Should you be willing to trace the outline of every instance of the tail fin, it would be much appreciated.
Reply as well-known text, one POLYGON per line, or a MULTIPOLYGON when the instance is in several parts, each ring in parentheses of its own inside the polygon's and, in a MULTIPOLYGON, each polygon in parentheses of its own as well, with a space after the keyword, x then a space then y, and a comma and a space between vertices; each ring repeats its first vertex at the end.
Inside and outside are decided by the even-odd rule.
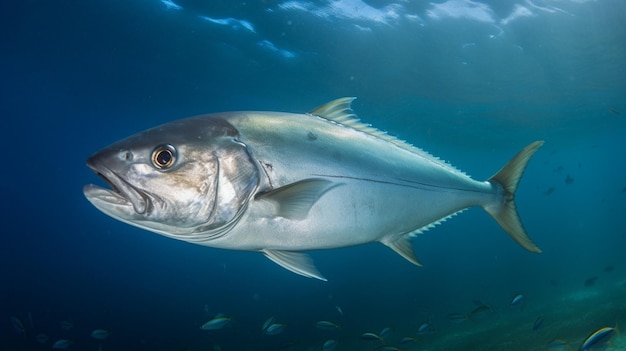
POLYGON ((488 180, 489 182, 501 185, 504 191, 504 201, 496 205, 491 204, 483 207, 516 242, 529 251, 537 253, 542 252, 526 233, 519 216, 514 199, 515 192, 519 182, 528 162, 535 152, 543 145, 544 141, 535 141, 527 146, 511 159, 507 164, 488 180))

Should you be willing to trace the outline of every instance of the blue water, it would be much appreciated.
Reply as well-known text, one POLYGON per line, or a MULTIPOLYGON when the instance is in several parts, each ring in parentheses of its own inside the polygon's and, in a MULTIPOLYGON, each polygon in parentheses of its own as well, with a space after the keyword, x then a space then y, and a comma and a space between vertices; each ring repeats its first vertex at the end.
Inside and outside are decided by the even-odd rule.
MULTIPOLYGON (((58 339, 71 340, 70 350, 320 350, 326 339, 338 340, 336 350, 374 350, 379 343, 359 339, 361 333, 393 328, 385 342, 396 346, 403 335, 419 339, 402 350, 548 350, 548 342, 559 337, 574 351, 588 334, 601 327, 626 324, 626 71, 626 3, 620 0, 400 1, 182 1, 26 0, 0 3, 0 113, 3 122, 1 188, 3 201, 0 252, 0 350, 46 350, 58 339), (537 256, 520 248, 481 209, 472 209, 414 239, 414 249, 424 268, 414 267, 380 243, 310 254, 329 282, 303 278, 283 269, 256 253, 211 249, 169 239, 119 223, 96 210, 82 195, 82 186, 99 180, 84 164, 89 155, 114 141, 158 124, 191 115, 230 110, 264 110, 302 112, 341 96, 358 96, 353 107, 364 121, 435 154, 478 179, 487 179, 524 145, 539 139, 547 141, 530 163, 518 190, 517 205, 529 234, 544 251, 537 256), (479 318, 456 324, 447 319, 449 313, 467 313, 476 307, 476 299, 493 309, 479 318), (219 313, 232 317, 234 322, 220 331, 202 331, 200 326, 219 313), (279 336, 261 335, 261 325, 270 315, 288 326, 279 336), (317 320, 329 320, 342 325, 336 332, 315 329, 317 320), (94 329, 106 329, 111 335, 103 343, 89 336, 94 329), (433 324, 433 333, 415 335, 425 320, 433 324), (522 305, 510 306, 511 298, 521 292, 525 297, 522 305), (531 327, 539 315, 545 320, 537 332, 531 327), (23 333, 13 326, 15 319, 23 323, 23 333), (35 338, 42 333, 49 339, 41 344, 35 338)), ((618 334, 608 349, 626 349, 618 334)))

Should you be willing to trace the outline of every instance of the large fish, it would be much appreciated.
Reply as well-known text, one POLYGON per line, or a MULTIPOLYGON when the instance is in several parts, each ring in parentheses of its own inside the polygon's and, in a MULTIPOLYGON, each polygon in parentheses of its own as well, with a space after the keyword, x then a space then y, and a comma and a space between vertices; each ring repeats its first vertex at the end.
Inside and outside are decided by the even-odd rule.
POLYGON ((537 141, 528 145, 487 181, 476 181, 447 163, 423 151, 360 122, 349 106, 355 98, 340 98, 304 114, 273 112, 227 112, 191 117, 155 127, 117 142, 97 152, 87 160, 87 165, 110 185, 110 190, 93 185, 84 186, 84 194, 93 205, 106 214, 123 222, 169 237, 210 247, 261 252, 282 267, 304 276, 325 280, 304 251, 344 247, 379 241, 414 264, 421 265, 413 252, 411 238, 468 207, 482 206, 514 240, 529 251, 540 252, 523 228, 514 203, 514 193, 528 161, 543 142, 537 141))

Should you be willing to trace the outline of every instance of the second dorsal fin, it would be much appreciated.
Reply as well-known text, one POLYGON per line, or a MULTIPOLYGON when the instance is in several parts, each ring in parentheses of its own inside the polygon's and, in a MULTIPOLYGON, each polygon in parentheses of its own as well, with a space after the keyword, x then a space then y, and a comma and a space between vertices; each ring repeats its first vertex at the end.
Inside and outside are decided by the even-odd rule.
POLYGON ((351 107, 351 104, 357 97, 344 97, 329 102, 315 108, 309 112, 309 114, 323 118, 344 126, 363 132, 380 139, 393 144, 400 148, 419 155, 444 166, 454 172, 467 176, 465 173, 457 169, 448 163, 406 142, 377 129, 368 124, 362 123, 351 107))

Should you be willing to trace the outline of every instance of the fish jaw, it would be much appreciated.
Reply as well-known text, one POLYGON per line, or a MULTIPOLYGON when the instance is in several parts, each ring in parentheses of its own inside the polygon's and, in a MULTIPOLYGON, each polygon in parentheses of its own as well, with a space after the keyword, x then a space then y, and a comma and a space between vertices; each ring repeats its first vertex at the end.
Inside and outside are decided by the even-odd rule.
POLYGON ((83 192, 86 197, 96 208, 109 215, 117 214, 113 218, 121 217, 126 218, 132 217, 135 214, 145 214, 150 206, 150 197, 144 192, 136 188, 131 185, 105 166, 97 162, 95 158, 92 157, 87 160, 88 167, 102 178, 105 182, 111 186, 111 189, 107 189, 91 184, 86 185, 83 189, 83 192))

